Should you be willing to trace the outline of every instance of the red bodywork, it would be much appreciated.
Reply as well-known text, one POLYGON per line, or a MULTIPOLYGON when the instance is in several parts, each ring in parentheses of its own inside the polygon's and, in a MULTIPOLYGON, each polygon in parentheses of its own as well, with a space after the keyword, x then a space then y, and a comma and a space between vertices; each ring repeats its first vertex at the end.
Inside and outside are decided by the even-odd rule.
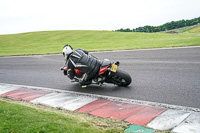
MULTIPOLYGON (((75 73, 79 75, 83 75, 82 71, 74 68, 75 73)), ((66 66, 65 68, 64 66, 63 71, 67 71, 68 70, 66 66)))
POLYGON ((82 71, 77 69, 74 69, 76 74, 81 75, 83 75, 82 71))
POLYGON ((110 65, 106 66, 105 66, 100 69, 99 75, 103 74, 105 71, 110 65))
MULTIPOLYGON (((106 66, 105 66, 100 69, 99 74, 100 75, 104 73, 105 71, 110 65, 106 66)), ((79 75, 83 75, 82 71, 77 69, 74 69, 75 73, 79 75)), ((67 67, 64 67, 63 70, 63 72, 68 70, 67 67)))

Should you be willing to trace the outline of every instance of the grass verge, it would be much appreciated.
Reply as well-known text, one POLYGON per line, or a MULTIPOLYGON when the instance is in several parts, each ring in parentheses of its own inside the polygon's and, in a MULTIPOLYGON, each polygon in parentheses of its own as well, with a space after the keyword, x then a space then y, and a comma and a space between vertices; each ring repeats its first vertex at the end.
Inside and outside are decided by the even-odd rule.
POLYGON ((199 35, 200 31, 198 26, 192 29, 192 32, 185 32, 177 34, 161 33, 146 33, 124 32, 102 31, 81 31, 77 30, 71 31, 50 31, 34 32, 18 34, 0 35, 0 56, 24 55, 41 54, 50 54, 61 53, 63 46, 67 43, 71 45, 75 48, 81 48, 85 49, 89 51, 99 51, 118 50, 135 49, 158 48, 174 47, 191 46, 195 46, 200 45, 200 39, 199 35))
POLYGON ((129 124, 122 121, 101 118, 94 116, 88 115, 84 113, 73 112, 64 110, 60 110, 57 108, 52 108, 40 105, 37 105, 21 101, 15 101, 2 98, 0 98, 0 132, 3 133, 19 133, 23 132, 36 133, 56 133, 93 133, 110 133, 114 132, 116 133, 120 133, 124 131, 124 129, 128 128, 129 124))

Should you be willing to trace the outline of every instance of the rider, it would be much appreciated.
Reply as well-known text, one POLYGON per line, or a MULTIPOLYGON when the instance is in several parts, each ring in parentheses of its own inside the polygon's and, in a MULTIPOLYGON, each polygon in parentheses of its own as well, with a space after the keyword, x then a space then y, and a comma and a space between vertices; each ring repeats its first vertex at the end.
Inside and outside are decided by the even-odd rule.
POLYGON ((81 85, 88 85, 92 83, 92 80, 98 72, 100 68, 100 62, 97 58, 93 56, 88 54, 88 51, 84 50, 80 48, 78 48, 75 50, 69 45, 68 44, 64 46, 63 51, 63 55, 65 58, 65 65, 67 68, 67 73, 63 73, 66 75, 71 79, 74 79, 75 73, 76 75, 74 68, 75 68, 82 71, 82 73, 84 73, 80 79, 79 82, 81 85))

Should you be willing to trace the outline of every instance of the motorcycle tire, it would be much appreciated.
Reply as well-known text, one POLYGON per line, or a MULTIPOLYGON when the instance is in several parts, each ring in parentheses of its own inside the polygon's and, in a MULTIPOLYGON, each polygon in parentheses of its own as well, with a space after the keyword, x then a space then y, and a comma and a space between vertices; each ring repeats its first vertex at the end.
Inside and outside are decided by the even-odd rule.
POLYGON ((132 81, 131 76, 126 72, 122 70, 118 69, 117 70, 114 74, 114 72, 111 73, 111 75, 113 83, 118 85, 119 86, 127 87, 132 81))

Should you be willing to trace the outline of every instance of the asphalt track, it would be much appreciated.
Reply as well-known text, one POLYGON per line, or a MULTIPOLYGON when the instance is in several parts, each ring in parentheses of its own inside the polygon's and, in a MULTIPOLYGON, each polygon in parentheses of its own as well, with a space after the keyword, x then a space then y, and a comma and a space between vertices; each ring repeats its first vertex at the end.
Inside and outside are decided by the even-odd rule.
POLYGON ((161 49, 143 50, 124 51, 108 52, 96 52, 92 54, 102 60, 106 57, 112 61, 120 61, 120 65, 119 69, 123 69, 128 72, 131 76, 133 81, 131 85, 127 88, 106 84, 100 87, 96 85, 91 85, 86 88, 82 88, 76 83, 71 83, 70 80, 63 76, 62 71, 58 70, 64 63, 62 55, 47 55, 19 57, 0 57, 0 83, 4 83, 26 85, 44 87, 66 90, 70 91, 83 92, 91 94, 95 94, 111 96, 139 100, 162 103, 191 107, 196 108, 200 108, 200 47, 190 47, 186 48, 161 49))

